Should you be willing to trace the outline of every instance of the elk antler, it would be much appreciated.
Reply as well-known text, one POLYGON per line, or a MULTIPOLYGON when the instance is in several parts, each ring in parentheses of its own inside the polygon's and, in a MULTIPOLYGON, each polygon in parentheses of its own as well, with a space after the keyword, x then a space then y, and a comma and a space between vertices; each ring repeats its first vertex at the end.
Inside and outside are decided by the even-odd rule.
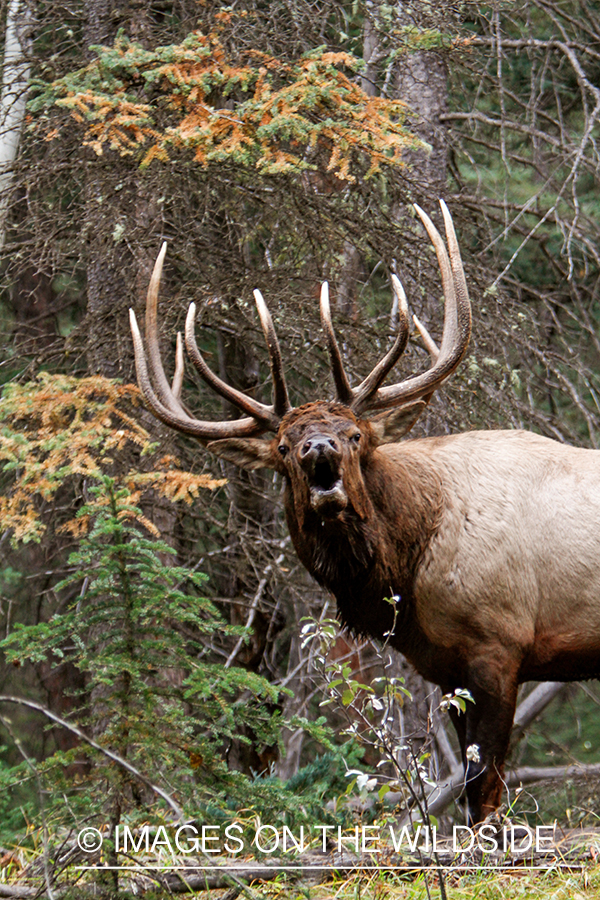
POLYGON ((339 348, 332 328, 327 291, 321 293, 322 323, 327 339, 333 373, 339 400, 350 406, 358 416, 368 410, 384 410, 422 397, 428 402, 435 389, 453 373, 462 359, 469 343, 471 328, 471 313, 465 277, 452 219, 444 201, 440 200, 445 226, 448 250, 435 226, 425 212, 415 204, 415 209, 422 221, 434 246, 440 268, 445 301, 445 309, 443 339, 439 349, 423 325, 415 318, 415 323, 431 356, 432 364, 429 370, 397 384, 383 388, 379 387, 406 348, 409 326, 405 296, 400 281, 392 274, 393 287, 398 299, 399 315, 398 335, 393 347, 360 385, 352 389, 344 371, 339 348))
MULTIPOLYGON (((428 371, 382 389, 382 383, 405 350, 409 335, 408 309, 403 288, 397 277, 392 274, 392 286, 398 305, 398 332, 393 346, 360 385, 352 389, 346 375, 331 321, 328 285, 324 282, 321 292, 321 314, 338 400, 351 407, 358 416, 368 410, 383 410, 419 399, 428 402, 435 389, 454 372, 464 355, 470 338, 471 314, 464 272, 451 216, 444 202, 440 201, 445 224, 448 251, 434 224, 420 207, 414 206, 434 246, 440 268, 445 301, 443 338, 439 349, 417 317, 413 318, 433 361, 428 371)), ((244 418, 223 422, 209 422, 192 418, 180 401, 184 365, 181 335, 177 335, 176 366, 172 386, 168 381, 162 365, 158 339, 157 314, 158 292, 166 248, 164 243, 157 258, 148 290, 146 308, 146 328, 147 358, 134 312, 130 310, 138 382, 149 408, 166 424, 203 440, 216 440, 229 437, 245 437, 278 430, 281 420, 291 408, 284 376, 281 352, 271 317, 261 293, 256 289, 254 295, 269 353, 273 385, 273 406, 267 406, 227 384, 208 367, 197 346, 194 330, 196 308, 194 303, 190 304, 185 326, 185 342, 189 356, 203 379, 219 394, 247 414, 244 418)))
POLYGON ((409 332, 408 311, 404 289, 396 275, 392 274, 392 286, 398 302, 398 332, 394 345, 361 384, 355 389, 351 388, 344 370, 341 356, 331 321, 328 285, 326 281, 322 286, 320 306, 322 323, 326 338, 338 400, 354 408, 362 394, 372 396, 403 353, 408 342, 409 332))
POLYGON ((147 359, 134 311, 130 309, 130 320, 133 339, 138 383, 148 406, 161 421, 178 430, 201 439, 214 440, 230 437, 246 437, 268 431, 277 431, 281 418, 290 407, 284 376, 280 350, 271 318, 261 297, 257 301, 261 323, 267 339, 274 385, 274 407, 264 405, 227 384, 212 372, 203 359, 197 346, 194 333, 195 303, 190 305, 186 322, 186 345, 190 358, 206 382, 222 396, 248 414, 248 417, 226 422, 208 422, 193 418, 186 412, 179 399, 183 375, 183 355, 180 334, 177 341, 176 368, 172 387, 168 382, 162 365, 158 340, 157 323, 158 291, 167 244, 163 244, 155 264, 147 295, 146 310, 146 341, 148 349, 147 359))

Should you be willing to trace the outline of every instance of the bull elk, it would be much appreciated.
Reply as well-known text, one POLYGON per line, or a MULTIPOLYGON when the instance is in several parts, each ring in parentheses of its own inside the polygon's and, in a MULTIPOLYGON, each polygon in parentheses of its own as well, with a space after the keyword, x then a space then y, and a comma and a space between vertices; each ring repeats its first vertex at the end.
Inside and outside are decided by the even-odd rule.
POLYGON ((447 247, 428 215, 416 208, 437 254, 445 301, 443 337, 439 349, 423 325, 415 321, 433 360, 428 370, 391 386, 381 386, 407 346, 409 315, 400 281, 391 277, 399 308, 398 332, 392 348, 358 387, 350 386, 333 329, 326 283, 321 292, 321 314, 338 400, 319 400, 292 409, 284 377, 282 357, 270 314, 259 291, 254 294, 269 353, 273 384, 273 405, 264 405, 222 381, 205 365, 194 336, 195 306, 191 303, 185 329, 187 352, 205 382, 246 414, 240 419, 216 423, 194 419, 180 402, 184 356, 179 335, 174 383, 170 386, 162 367, 157 337, 157 297, 166 245, 160 251, 149 286, 146 313, 147 358, 133 311, 131 317, 138 381, 149 408, 163 422, 208 444, 208 449, 243 468, 272 468, 284 476, 286 521, 299 558, 316 580, 335 595, 341 622, 353 632, 387 641, 404 654, 422 676, 449 692, 459 687, 469 689, 475 701, 462 716, 452 715, 462 749, 470 821, 479 822, 500 805, 503 773, 519 683, 529 680, 576 680, 600 675, 600 456, 596 451, 576 449, 535 434, 514 430, 480 431, 399 442, 415 422, 437 388, 455 371, 466 351, 471 332, 470 302, 452 218, 442 201, 447 247))

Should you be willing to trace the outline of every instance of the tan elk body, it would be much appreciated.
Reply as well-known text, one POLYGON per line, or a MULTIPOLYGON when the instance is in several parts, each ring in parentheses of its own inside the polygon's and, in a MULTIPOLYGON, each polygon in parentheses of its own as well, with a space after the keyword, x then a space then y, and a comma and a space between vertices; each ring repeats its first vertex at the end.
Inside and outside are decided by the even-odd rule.
POLYGON ((409 325, 404 293, 397 279, 392 279, 400 310, 398 334, 393 348, 356 389, 349 385, 332 328, 326 286, 322 293, 322 319, 332 365, 338 401, 318 401, 293 409, 289 402, 280 351, 268 310, 257 291, 257 304, 270 355, 274 387, 274 405, 265 406, 226 385, 208 369, 195 344, 193 304, 186 325, 186 347, 203 379, 247 414, 245 418, 217 423, 195 420, 178 399, 184 365, 180 340, 173 388, 165 378, 158 350, 156 308, 164 246, 149 287, 146 320, 147 361, 134 314, 132 320, 138 380, 150 409, 168 425, 201 439, 215 453, 247 468, 272 467, 286 479, 284 504, 288 526, 298 556, 317 581, 335 594, 341 621, 354 632, 387 640, 405 655, 422 675, 448 692, 460 687, 470 689, 475 701, 462 716, 453 715, 464 757, 469 815, 476 822, 495 810, 501 801, 503 765, 509 742, 518 685, 526 680, 572 680, 600 675, 600 454, 520 431, 484 431, 399 442, 425 407, 435 389, 455 371, 465 353, 470 335, 470 306, 457 242, 449 213, 442 202, 449 251, 429 218, 416 208, 436 249, 445 297, 444 335, 439 350, 422 324, 415 320, 433 361, 428 371, 386 388, 381 386, 407 345, 409 325), (273 431, 272 440, 258 436, 273 431))

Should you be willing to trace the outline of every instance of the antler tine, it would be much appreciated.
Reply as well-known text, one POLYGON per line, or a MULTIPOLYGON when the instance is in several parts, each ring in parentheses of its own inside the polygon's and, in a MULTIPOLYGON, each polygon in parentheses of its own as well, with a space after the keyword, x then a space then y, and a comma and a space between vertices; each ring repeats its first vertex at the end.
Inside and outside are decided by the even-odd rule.
POLYGON ((471 312, 463 266, 450 214, 444 203, 440 200, 444 218, 450 258, 440 234, 427 214, 415 203, 415 208, 434 246, 440 270, 445 301, 444 330, 439 354, 430 368, 425 372, 407 379, 399 384, 381 388, 368 404, 370 409, 386 409, 422 397, 427 400, 438 386, 453 373, 464 356, 469 342, 471 330, 471 312))
POLYGON ((329 298, 329 290, 328 283, 324 282, 321 289, 320 302, 320 308, 322 325, 326 338, 333 376, 338 400, 342 403, 349 405, 353 402, 354 395, 345 372, 339 348, 332 325, 329 298))
POLYGON ((456 296, 457 322, 457 330, 463 337, 467 335, 462 352, 463 356, 471 336, 471 307, 468 294, 468 290, 458 243, 451 215, 444 200, 440 199, 440 205, 443 215, 454 285, 456 296))
POLYGON ((184 366, 183 343, 181 332, 177 332, 176 345, 175 370, 171 387, 172 393, 180 401, 184 372, 184 366))
POLYGON ((159 289, 163 266, 167 248, 166 240, 162 245, 154 266, 147 294, 146 307, 146 338, 148 349, 148 359, 151 378, 160 402, 175 415, 184 412, 177 395, 173 392, 164 372, 161 359, 158 337, 157 310, 159 289))
POLYGON ((439 366, 446 359, 445 365, 457 366, 462 358, 469 342, 471 331, 471 310, 461 257, 452 220, 444 200, 439 200, 444 219, 448 248, 450 259, 442 238, 429 217, 415 203, 415 207, 434 245, 441 273, 445 300, 444 328, 438 361, 439 366))
POLYGON ((225 422, 210 422, 194 419, 187 415, 183 410, 178 411, 164 405, 154 391, 147 368, 144 347, 134 311, 130 308, 130 322, 134 346, 136 368, 138 383, 148 406, 155 416, 172 428, 191 435, 202 440, 215 440, 231 437, 246 437, 259 434, 265 429, 253 418, 246 418, 225 422))
POLYGON ((209 368, 201 355, 196 342, 194 333, 196 306, 191 302, 188 312, 185 329, 185 341, 187 350, 191 360, 201 376, 213 389, 227 400, 251 416, 260 424, 264 430, 277 431, 280 423, 280 416, 275 413, 272 408, 257 401, 224 382, 209 368))
POLYGON ((273 385, 273 405, 275 414, 280 417, 284 416, 291 408, 284 375, 281 351, 271 316, 260 290, 255 289, 254 294, 256 304, 269 353, 273 385))
POLYGON ((431 336, 424 324, 420 321, 416 315, 413 315, 413 321, 422 339, 429 354, 433 364, 437 361, 440 352, 439 348, 431 336))
POLYGON ((358 416, 363 409, 368 408, 371 398, 375 395, 383 381, 405 351, 409 336, 409 328, 408 309, 405 292, 401 283, 397 276, 392 272, 391 277, 393 290, 398 306, 398 332, 394 344, 385 356, 375 367, 372 371, 354 391, 354 399, 350 406, 358 416))

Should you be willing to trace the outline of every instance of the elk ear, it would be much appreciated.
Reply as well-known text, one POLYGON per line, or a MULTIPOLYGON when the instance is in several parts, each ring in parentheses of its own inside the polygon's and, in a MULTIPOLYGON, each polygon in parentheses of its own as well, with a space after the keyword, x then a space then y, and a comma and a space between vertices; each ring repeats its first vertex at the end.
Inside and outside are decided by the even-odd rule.
POLYGON ((381 414, 369 420, 378 444, 392 443, 397 441, 409 432, 420 416, 427 405, 425 401, 419 400, 404 406, 381 414))
POLYGON ((277 460, 274 456, 271 441, 251 438, 231 438, 212 441, 206 447, 221 458, 242 468, 249 470, 264 468, 276 468, 277 460))

